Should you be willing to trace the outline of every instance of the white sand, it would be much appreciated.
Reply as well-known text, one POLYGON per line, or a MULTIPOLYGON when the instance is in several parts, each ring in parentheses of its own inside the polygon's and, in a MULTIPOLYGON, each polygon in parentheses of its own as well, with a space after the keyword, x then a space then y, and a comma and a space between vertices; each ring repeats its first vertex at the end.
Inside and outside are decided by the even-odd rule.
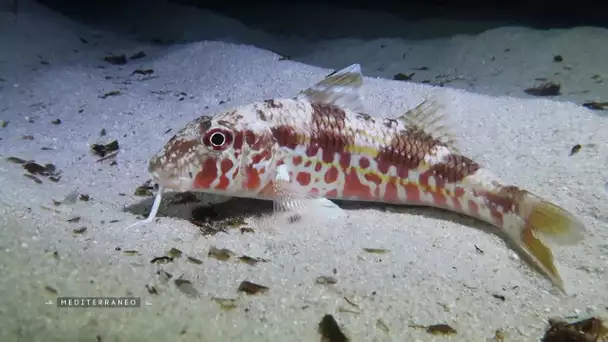
MULTIPOLYGON (((606 70, 607 45, 592 47, 594 41, 608 41, 608 30, 594 28, 542 31, 506 27, 466 37, 416 41, 425 48, 408 53, 412 59, 395 59, 394 53, 410 43, 396 39, 323 43, 301 59, 337 68, 359 61, 367 74, 383 64, 387 76, 413 67, 448 68, 476 81, 470 92, 443 87, 462 150, 510 182, 535 192, 573 211, 587 225, 588 237, 580 246, 554 249, 569 295, 561 296, 548 282, 515 256, 502 239, 485 231, 485 225, 460 216, 423 208, 384 211, 381 206, 350 209, 346 221, 329 227, 292 225, 266 230, 256 227, 257 218, 246 218, 255 233, 241 234, 238 229, 203 237, 178 206, 163 206, 159 222, 127 231, 123 228, 138 218, 122 208, 149 208, 152 199, 132 196, 134 189, 148 179, 147 161, 176 130, 195 117, 264 98, 290 96, 321 79, 329 70, 280 59, 276 54, 251 46, 206 41, 170 46, 150 45, 126 36, 83 26, 23 0, 17 19, 3 7, 0 16, 0 118, 10 123, 0 130, 1 155, 54 163, 63 173, 59 182, 34 183, 17 164, 0 161, 0 304, 0 341, 318 341, 317 324, 325 313, 333 314, 352 341, 484 341, 502 328, 512 341, 535 341, 542 335, 548 316, 608 316, 608 206, 606 189, 608 124, 605 118, 572 102, 480 95, 472 92, 517 95, 535 79, 555 73, 552 55, 558 53, 577 68, 566 76, 566 92, 588 89, 591 93, 567 98, 577 102, 608 98, 608 87, 589 81, 590 76, 606 70), (137 309, 61 309, 44 303, 57 297, 44 287, 56 288, 60 296, 139 296, 152 305, 137 309), (121 143, 116 165, 97 161, 88 144, 116 139, 121 143), (218 261, 206 256, 211 246, 269 260, 252 266, 236 261, 218 261), (158 269, 190 280, 201 295, 192 299, 158 277, 158 269), (494 69, 481 67, 479 61, 504 48, 507 39, 512 50, 502 63, 502 76, 491 76, 494 69), (184 256, 164 266, 149 263, 173 247, 203 261, 202 266, 187 262, 184 256), (448 323, 459 332, 451 337, 435 337, 409 324, 427 324, 448 323), (143 50, 148 56, 119 67, 99 60, 109 53, 130 55, 143 50), (271 287, 266 294, 251 296, 235 291, 243 279, 271 287), (52 200, 60 200, 74 190, 91 195, 91 201, 53 206, 52 200), (223 312, 213 297, 236 298, 237 309, 223 312), (156 78, 140 81, 141 76, 129 76, 136 68, 153 68, 156 78), (315 285, 315 277, 332 274, 339 282, 334 285, 315 285), (362 248, 385 248, 390 253, 380 255, 363 252, 362 248), (123 95, 101 99, 100 94, 120 89, 123 95), (568 155, 573 144, 584 144, 576 156, 568 155), (73 235, 73 228, 88 227, 83 235, 73 235), (158 295, 148 294, 146 284, 157 287, 158 295), (369 46, 385 44, 386 55, 369 46), (136 257, 114 250, 138 250, 136 257), (76 215, 82 217, 79 223, 65 222, 76 215), (553 50, 545 51, 538 45, 541 40, 553 50), (21 135, 32 135, 35 140, 22 140, 21 135), (549 63, 547 69, 530 67, 549 63), (60 126, 49 123, 61 118, 60 126), (103 127, 108 136, 98 136, 103 127), (492 297, 503 294, 505 301, 492 297)), ((412 107, 437 88, 415 83, 365 78, 366 106, 377 116, 395 116, 412 107)), ((231 39, 272 48, 282 41, 211 13, 188 9, 189 20, 174 20, 173 30, 192 40, 218 37, 223 31, 211 29, 220 22, 224 31, 236 27, 231 39), (197 24, 188 34, 177 25, 197 24)), ((224 209, 237 216, 251 202, 241 201, 224 209)))

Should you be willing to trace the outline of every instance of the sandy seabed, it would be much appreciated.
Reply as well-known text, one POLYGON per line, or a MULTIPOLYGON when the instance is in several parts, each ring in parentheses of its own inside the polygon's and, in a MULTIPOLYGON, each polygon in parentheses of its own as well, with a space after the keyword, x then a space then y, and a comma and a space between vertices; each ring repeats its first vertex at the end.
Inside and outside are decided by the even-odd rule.
POLYGON ((324 315, 332 314, 351 341, 487 341, 500 329, 510 341, 537 341, 546 329, 548 317, 608 316, 608 194, 604 186, 608 180, 607 117, 580 104, 590 101, 608 101, 608 59, 608 29, 586 27, 544 31, 518 27, 502 27, 469 34, 423 38, 421 31, 433 23, 399 23, 393 18, 366 16, 367 23, 379 20, 419 34, 414 38, 329 38, 322 41, 274 35, 210 12, 155 2, 132 25, 160 38, 177 37, 178 42, 167 46, 117 32, 124 18, 117 16, 112 23, 81 24, 24 0, 17 16, 3 7, 0 13, 0 118, 7 126, 0 128, 1 157, 17 157, 42 164, 51 163, 61 172, 59 182, 40 175, 41 185, 24 175, 22 165, 0 160, 0 341, 319 341, 318 325, 324 315), (193 118, 262 99, 292 96, 323 78, 329 71, 359 62, 367 76, 364 81, 365 105, 374 116, 398 116, 438 90, 448 102, 460 149, 507 181, 546 197, 576 214, 585 223, 589 236, 578 246, 553 249, 569 296, 561 295, 544 279, 518 258, 509 246, 476 220, 426 208, 346 207, 348 218, 331 226, 297 225, 261 230, 257 213, 269 208, 254 201, 236 200, 210 209, 226 230, 210 236, 189 221, 192 208, 220 199, 203 196, 200 203, 177 204, 166 200, 157 223, 128 230, 124 228, 149 209, 153 198, 134 196, 135 189, 147 180, 147 160, 179 129, 193 118), (141 297, 141 308, 57 308, 57 296, 141 297), (522 92, 543 77, 562 84, 562 96, 535 98, 522 92), (117 157, 101 161, 91 153, 91 144, 104 144, 117 139, 120 148, 117 157), (409 325, 428 325, 446 323, 458 332, 449 336, 436 336, 409 325), (265 293, 250 295, 236 291, 243 280, 269 287, 265 293), (146 55, 116 66, 101 59, 109 54, 133 56, 142 51, 146 55), (227 261, 208 256, 213 248, 233 251, 227 261), (413 82, 389 80, 396 73, 413 74, 413 82), (334 277, 336 284, 317 284, 317 277, 334 277), (61 202, 75 193, 90 196, 69 201, 61 202), (366 248, 387 250, 385 254, 367 253, 366 248), (255 263, 238 260, 243 255, 260 260, 255 263), (577 154, 569 156, 574 144, 583 145, 577 154), (154 21, 173 18, 166 27, 154 21), (133 72, 152 69, 152 74, 133 72))

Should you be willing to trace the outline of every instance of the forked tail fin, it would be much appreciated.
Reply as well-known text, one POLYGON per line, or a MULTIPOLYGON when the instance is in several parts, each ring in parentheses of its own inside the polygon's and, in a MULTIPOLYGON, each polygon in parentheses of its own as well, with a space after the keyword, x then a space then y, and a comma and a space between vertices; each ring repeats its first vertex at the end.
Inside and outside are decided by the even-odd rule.
POLYGON ((518 244, 543 272, 561 291, 565 293, 564 284, 555 265, 551 249, 542 241, 547 241, 562 245, 570 245, 578 243, 584 238, 585 230, 583 223, 572 214, 556 205, 549 202, 527 191, 518 189, 517 194, 512 198, 520 216, 523 220, 523 226, 518 236, 513 236, 518 244))

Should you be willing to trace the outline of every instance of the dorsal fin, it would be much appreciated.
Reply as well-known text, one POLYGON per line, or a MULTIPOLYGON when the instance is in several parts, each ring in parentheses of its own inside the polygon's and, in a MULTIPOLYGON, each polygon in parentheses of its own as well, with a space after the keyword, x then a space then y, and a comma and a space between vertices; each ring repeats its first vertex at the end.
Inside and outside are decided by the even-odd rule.
POLYGON ((302 91, 297 97, 299 99, 306 99, 314 103, 325 104, 330 104, 349 109, 358 112, 364 111, 361 98, 360 88, 363 82, 361 68, 359 64, 354 64, 329 75, 321 81, 307 89, 302 91))
POLYGON ((447 117, 445 113, 445 107, 441 104, 439 98, 434 95, 422 102, 414 108, 409 110, 404 114, 398 117, 397 120, 402 120, 409 126, 424 132, 452 148, 456 153, 457 149, 455 136, 451 132, 452 125, 447 123, 447 117))

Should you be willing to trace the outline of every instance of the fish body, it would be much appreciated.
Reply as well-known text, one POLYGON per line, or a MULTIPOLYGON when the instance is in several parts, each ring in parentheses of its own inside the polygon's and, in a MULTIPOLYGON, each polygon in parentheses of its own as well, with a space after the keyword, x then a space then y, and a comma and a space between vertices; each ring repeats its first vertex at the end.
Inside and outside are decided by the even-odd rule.
POLYGON ((191 122, 174 136, 150 162, 149 171, 161 189, 155 202, 160 203, 160 193, 167 188, 177 191, 198 191, 234 197, 260 198, 275 201, 275 211, 288 211, 294 208, 319 205, 338 207, 327 199, 367 201, 406 205, 431 206, 456 212, 485 221, 507 235, 546 277, 563 291, 563 282, 554 264, 552 253, 543 241, 548 240, 564 244, 576 243, 583 238, 584 225, 567 211, 518 186, 505 184, 494 174, 473 160, 460 153, 446 127, 441 105, 435 100, 427 100, 397 118, 377 118, 367 114, 361 103, 359 92, 362 82, 360 67, 356 64, 330 75, 294 98, 265 100, 236 108, 214 116, 203 116, 191 122))

